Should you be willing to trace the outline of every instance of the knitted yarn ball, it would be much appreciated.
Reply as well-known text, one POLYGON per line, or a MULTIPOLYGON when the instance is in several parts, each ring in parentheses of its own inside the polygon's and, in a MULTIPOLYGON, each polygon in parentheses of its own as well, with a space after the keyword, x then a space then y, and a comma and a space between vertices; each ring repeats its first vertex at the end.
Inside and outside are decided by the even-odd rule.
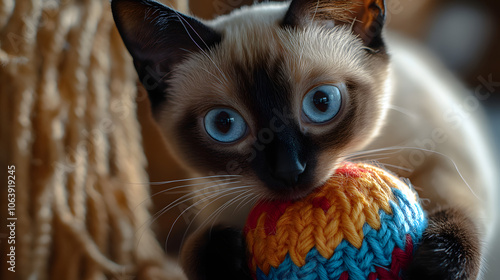
POLYGON ((412 188, 385 170, 366 164, 344 163, 325 184, 304 198, 297 201, 261 201, 256 204, 249 215, 244 231, 249 255, 249 265, 256 279, 351 279, 355 280, 400 279, 402 270, 407 267, 427 225, 426 217, 412 188))

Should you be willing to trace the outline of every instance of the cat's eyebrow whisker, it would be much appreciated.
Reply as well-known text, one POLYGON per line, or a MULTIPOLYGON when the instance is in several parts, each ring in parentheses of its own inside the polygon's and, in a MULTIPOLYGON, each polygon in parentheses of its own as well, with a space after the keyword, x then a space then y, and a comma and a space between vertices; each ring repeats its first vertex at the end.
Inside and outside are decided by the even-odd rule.
POLYGON ((350 30, 352 33, 355 24, 357 20, 356 17, 354 17, 350 25, 350 30))
POLYGON ((225 85, 227 82, 226 83, 224 82, 218 77, 207 69, 203 67, 200 67, 200 68, 213 77, 218 80, 221 85, 225 85))
POLYGON ((203 49, 198 45, 194 39, 190 34, 186 26, 186 25, 190 27, 191 31, 192 30, 205 46, 206 48, 210 47, 208 45, 203 39, 196 31, 189 22, 182 17, 179 12, 174 9, 173 10, 177 17, 179 21, 183 26, 185 30, 188 34, 193 42, 196 44, 199 49, 203 51, 203 49))
MULTIPOLYGON (((319 6, 320 1, 318 0, 317 1, 316 6, 312 18, 309 23, 309 28, 312 28, 314 20, 316 16, 319 6)), ((301 50, 299 56, 299 66, 302 59, 303 53, 305 49, 305 45, 307 44, 302 44, 301 50)))
MULTIPOLYGON (((200 68, 213 77, 218 80, 221 85, 222 85, 226 84, 217 76, 211 72, 207 69, 203 67, 200 67, 200 68)), ((181 50, 184 50, 189 53, 194 54, 194 52, 184 49, 181 50)), ((226 81, 227 83, 227 78, 226 81)))
POLYGON ((190 23, 183 18, 177 11, 173 10, 176 14, 179 20, 179 21, 183 26, 186 32, 190 38, 193 42, 199 49, 213 64, 227 82, 227 78, 226 76, 219 67, 213 60, 205 51, 205 50, 201 48, 197 42, 196 42, 187 28, 186 23, 196 35, 203 43, 208 49, 208 46, 204 40, 203 39, 190 24, 190 23))

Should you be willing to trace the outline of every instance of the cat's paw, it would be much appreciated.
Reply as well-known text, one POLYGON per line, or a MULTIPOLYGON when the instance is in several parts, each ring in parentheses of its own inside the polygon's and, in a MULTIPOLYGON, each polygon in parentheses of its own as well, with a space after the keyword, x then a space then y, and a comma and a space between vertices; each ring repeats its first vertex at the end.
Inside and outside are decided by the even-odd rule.
POLYGON ((246 246, 241 230, 230 227, 219 225, 196 233, 190 237, 182 249, 181 258, 182 267, 190 280, 232 279, 252 279, 247 265, 246 256, 246 246))
POLYGON ((424 233, 423 239, 415 254, 412 262, 407 270, 405 279, 412 280, 420 279, 433 280, 449 280, 476 279, 478 275, 481 262, 480 249, 480 243, 475 225, 464 213, 456 209, 448 209, 438 211, 429 215, 429 225, 427 229, 424 233))

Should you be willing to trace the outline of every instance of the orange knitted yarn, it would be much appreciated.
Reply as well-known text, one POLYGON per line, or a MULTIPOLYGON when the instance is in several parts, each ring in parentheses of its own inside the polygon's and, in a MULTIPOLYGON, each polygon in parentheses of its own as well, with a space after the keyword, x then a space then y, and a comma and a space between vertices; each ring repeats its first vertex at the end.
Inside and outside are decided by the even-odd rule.
MULTIPOLYGON (((364 238, 364 224, 377 231, 381 228, 381 210, 388 216, 392 215, 395 203, 394 190, 399 190, 398 194, 417 206, 416 215, 420 220, 425 219, 415 194, 407 185, 383 169, 366 164, 358 164, 346 163, 338 169, 334 175, 321 187, 301 200, 295 201, 264 201, 257 204, 249 216, 245 229, 247 247, 250 253, 249 265, 254 273, 258 267, 266 276, 272 267, 277 268, 288 256, 298 268, 306 265, 306 257, 313 247, 324 259, 330 259, 338 245, 344 240, 348 242, 357 249, 361 248, 364 238)), ((421 229, 425 221, 416 224, 421 229)), ((406 215, 398 213, 399 217, 406 215)))

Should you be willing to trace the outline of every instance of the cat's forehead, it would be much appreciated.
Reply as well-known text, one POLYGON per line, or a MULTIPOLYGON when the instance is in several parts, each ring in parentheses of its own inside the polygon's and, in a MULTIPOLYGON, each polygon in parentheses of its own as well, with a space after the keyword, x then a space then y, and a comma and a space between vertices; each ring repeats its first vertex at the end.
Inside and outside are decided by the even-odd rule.
POLYGON ((285 56, 289 59, 293 59, 298 55, 302 56, 314 55, 318 58, 329 63, 335 62, 340 67, 346 66, 350 68, 355 67, 365 56, 364 47, 348 26, 339 26, 335 28, 325 26, 313 21, 307 27, 285 28, 282 23, 290 3, 262 3, 262 4, 241 8, 228 15, 220 17, 208 23, 213 28, 222 34, 223 40, 215 51, 215 55, 221 56, 222 60, 229 58, 234 59, 239 59, 243 62, 252 65, 258 64, 258 59, 267 59, 274 62, 276 56, 285 56))
POLYGON ((224 32, 228 31, 230 32, 250 28, 253 26, 263 27, 276 25, 278 23, 284 18, 289 5, 286 3, 262 3, 257 5, 243 7, 234 11, 230 14, 221 16, 207 23, 209 25, 216 30, 224 32))
POLYGON ((206 52, 195 53, 184 63, 179 68, 173 80, 173 95, 170 100, 178 106, 201 103, 195 98, 200 98, 206 106, 229 105, 238 109, 246 107, 246 101, 242 96, 242 85, 254 86, 258 75, 266 74, 268 82, 275 82, 275 79, 281 79, 281 85, 287 87, 289 96, 299 96, 317 84, 343 82, 346 78, 361 77, 370 77, 367 66, 368 60, 362 42, 350 31, 348 26, 340 26, 333 28, 324 28, 318 25, 312 25, 305 28, 286 28, 281 25, 287 9, 287 4, 268 4, 249 7, 208 23, 222 35, 222 41, 215 47, 206 52), (185 103, 186 98, 193 98, 192 102, 185 103), (186 97, 185 92, 191 93, 186 97))

